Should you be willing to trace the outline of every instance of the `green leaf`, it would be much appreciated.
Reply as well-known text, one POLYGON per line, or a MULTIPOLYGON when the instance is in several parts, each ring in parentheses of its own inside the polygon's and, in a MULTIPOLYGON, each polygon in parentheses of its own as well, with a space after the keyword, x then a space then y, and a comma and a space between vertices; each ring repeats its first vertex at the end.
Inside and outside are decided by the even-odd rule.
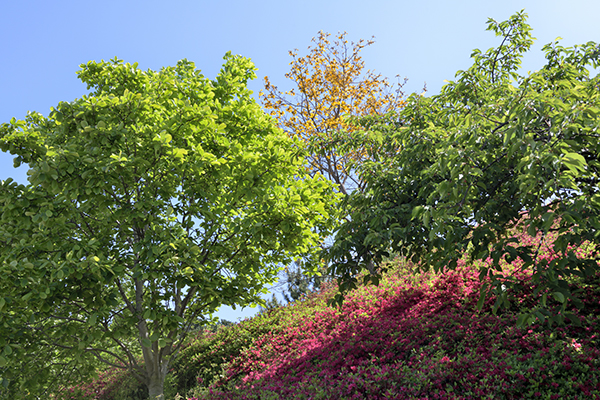
POLYGON ((411 219, 415 220, 413 219, 419 218, 424 211, 424 207, 422 206, 417 206, 413 208, 411 215, 411 219))
POLYGON ((147 338, 143 338, 141 341, 143 346, 147 348, 151 348, 152 346, 152 342, 147 338))
POLYGON ((450 189, 450 182, 448 181, 442 181, 438 186, 437 190, 441 197, 445 197, 448 193, 450 189))
POLYGON ((521 328, 525 325, 525 323, 527 316, 526 314, 520 314, 518 317, 516 325, 521 328))
POLYGON ((579 327, 582 326, 581 321, 581 319, 575 314, 571 312, 566 311, 565 313, 564 311, 564 316, 566 316, 574 325, 579 327))
POLYGON ((547 295, 545 292, 542 297, 542 298, 541 302, 543 307, 547 307, 547 295))
POLYGON ((593 119, 597 118, 600 113, 600 108, 598 107, 593 107, 593 106, 588 108, 585 110, 593 119))
POLYGON ((563 303, 565 302, 565 296, 560 292, 553 292, 552 294, 553 296, 558 302, 563 303))
POLYGON ((583 156, 579 154, 575 153, 568 153, 563 156, 563 161, 568 168, 574 173, 578 173, 578 171, 584 171, 587 164, 583 156))

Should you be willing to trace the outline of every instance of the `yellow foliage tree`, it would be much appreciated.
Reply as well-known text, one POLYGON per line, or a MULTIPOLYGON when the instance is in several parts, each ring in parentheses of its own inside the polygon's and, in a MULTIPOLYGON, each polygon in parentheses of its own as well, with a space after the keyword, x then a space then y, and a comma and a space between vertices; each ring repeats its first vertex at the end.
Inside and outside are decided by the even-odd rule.
POLYGON ((382 115, 403 105, 402 84, 391 85, 387 79, 368 70, 363 74, 364 62, 360 55, 362 49, 374 43, 372 39, 349 43, 346 37, 346 32, 340 33, 331 41, 330 34, 320 31, 317 37, 312 39, 315 47, 308 47, 310 53, 303 57, 298 57, 298 50, 288 52, 292 58, 291 69, 285 76, 293 81, 297 87, 283 93, 265 77, 265 91, 260 93, 264 106, 290 136, 298 137, 308 143, 312 153, 307 162, 308 166, 313 174, 320 173, 337 184, 341 193, 346 194, 355 189, 362 189, 362 184, 352 172, 354 165, 369 157, 365 148, 349 152, 341 151, 332 144, 333 135, 340 132, 351 132, 357 128, 348 117, 359 117, 373 115, 382 115))

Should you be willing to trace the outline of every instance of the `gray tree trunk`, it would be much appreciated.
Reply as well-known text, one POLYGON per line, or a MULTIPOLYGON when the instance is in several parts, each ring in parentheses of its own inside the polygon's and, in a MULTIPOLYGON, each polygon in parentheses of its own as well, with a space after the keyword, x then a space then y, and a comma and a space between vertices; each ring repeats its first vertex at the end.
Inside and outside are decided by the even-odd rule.
MULTIPOLYGON (((155 351, 151 353, 150 349, 144 348, 144 356, 156 356, 154 357, 145 357, 146 365, 146 383, 148 388, 150 400, 165 400, 163 392, 164 390, 164 383, 168 370, 169 361, 164 359, 160 360, 155 351)), ((157 347, 156 342, 153 347, 157 347)))
POLYGON ((163 392, 164 388, 164 376, 161 377, 153 376, 148 383, 149 397, 150 400, 164 400, 164 396, 163 392), (157 377, 159 379, 153 379, 157 377))

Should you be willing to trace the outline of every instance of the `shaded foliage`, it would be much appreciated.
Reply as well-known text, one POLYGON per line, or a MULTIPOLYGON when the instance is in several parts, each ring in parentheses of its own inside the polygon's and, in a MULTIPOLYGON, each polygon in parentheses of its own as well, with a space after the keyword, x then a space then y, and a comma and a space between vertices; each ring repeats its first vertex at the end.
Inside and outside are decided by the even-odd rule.
POLYGON ((578 322, 567 309, 569 302, 581 304, 567 284, 572 277, 592 277, 598 270, 598 252, 577 255, 576 249, 586 243, 597 245, 600 239, 600 195, 598 191, 600 160, 600 77, 590 75, 588 68, 600 66, 600 46, 593 42, 571 48, 563 48, 556 41, 545 46, 546 66, 524 77, 518 74, 521 59, 533 42, 525 14, 520 12, 503 22, 488 20, 488 29, 502 38, 500 45, 485 52, 475 50, 472 55, 474 65, 467 70, 457 72, 456 80, 443 87, 440 94, 430 97, 412 95, 399 113, 364 120, 366 132, 356 133, 345 142, 345 146, 362 146, 363 137, 387 148, 378 160, 363 163, 358 173, 366 183, 365 191, 353 193, 345 204, 350 217, 341 225, 329 255, 332 274, 338 275, 341 292, 334 301, 340 304, 344 293, 356 286, 358 273, 368 269, 365 281, 378 282, 383 261, 393 251, 407 256, 420 268, 441 271, 455 268, 463 254, 468 253, 473 261, 493 260, 492 264, 481 264, 480 277, 483 282, 480 305, 491 292, 497 294, 495 308, 510 305, 504 288, 516 288, 521 282, 512 274, 506 274, 498 268, 502 260, 521 262, 521 270, 533 270, 533 282, 542 290, 548 290, 537 305, 521 315, 518 324, 527 324, 536 319, 562 323, 566 317, 578 322), (538 244, 517 245, 510 229, 525 230, 532 236, 539 234, 546 240, 555 232, 551 244, 558 257, 550 261, 540 260, 538 244), (563 309, 550 313, 546 304, 549 297, 561 302, 563 309))

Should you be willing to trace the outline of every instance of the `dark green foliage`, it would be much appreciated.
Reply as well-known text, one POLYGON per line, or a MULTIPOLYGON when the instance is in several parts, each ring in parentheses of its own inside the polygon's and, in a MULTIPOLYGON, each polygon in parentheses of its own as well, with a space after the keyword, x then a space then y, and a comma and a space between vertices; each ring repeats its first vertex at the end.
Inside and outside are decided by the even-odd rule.
POLYGON ((480 279, 491 278, 483 284, 480 306, 488 294, 497 293, 495 309, 509 304, 505 288, 516 288, 520 283, 510 274, 504 274, 499 267, 502 262, 519 261, 521 270, 532 270, 534 281, 545 296, 518 320, 521 326, 537 319, 560 323, 573 316, 566 311, 567 304, 581 302, 568 288, 569 279, 593 276, 598 270, 599 255, 595 252, 582 257, 574 250, 586 243, 600 244, 600 76, 590 76, 589 69, 600 66, 600 46, 593 42, 571 48, 561 47, 557 41, 544 46, 546 65, 527 76, 518 74, 521 59, 533 42, 525 14, 521 11, 505 22, 488 21, 488 28, 502 39, 500 45, 485 52, 475 50, 472 55, 474 66, 456 73, 456 80, 445 85, 440 94, 430 97, 413 94, 397 114, 363 120, 365 131, 348 136, 341 135, 335 146, 360 147, 365 139, 380 145, 379 159, 362 164, 359 172, 366 185, 365 190, 351 194, 344 205, 350 216, 339 228, 334 245, 328 253, 332 274, 338 276, 341 292, 334 301, 341 304, 344 293, 356 286, 358 272, 369 271, 363 280, 378 283, 383 261, 393 252, 410 258, 420 268, 441 272, 455 268, 458 260, 466 253, 475 261, 493 263, 481 265, 480 279), (526 242, 518 246, 508 232, 515 228, 550 240, 556 254, 552 260, 540 260, 538 246, 526 242), (554 298, 562 304, 561 309, 550 312, 546 306, 546 298, 554 298))

